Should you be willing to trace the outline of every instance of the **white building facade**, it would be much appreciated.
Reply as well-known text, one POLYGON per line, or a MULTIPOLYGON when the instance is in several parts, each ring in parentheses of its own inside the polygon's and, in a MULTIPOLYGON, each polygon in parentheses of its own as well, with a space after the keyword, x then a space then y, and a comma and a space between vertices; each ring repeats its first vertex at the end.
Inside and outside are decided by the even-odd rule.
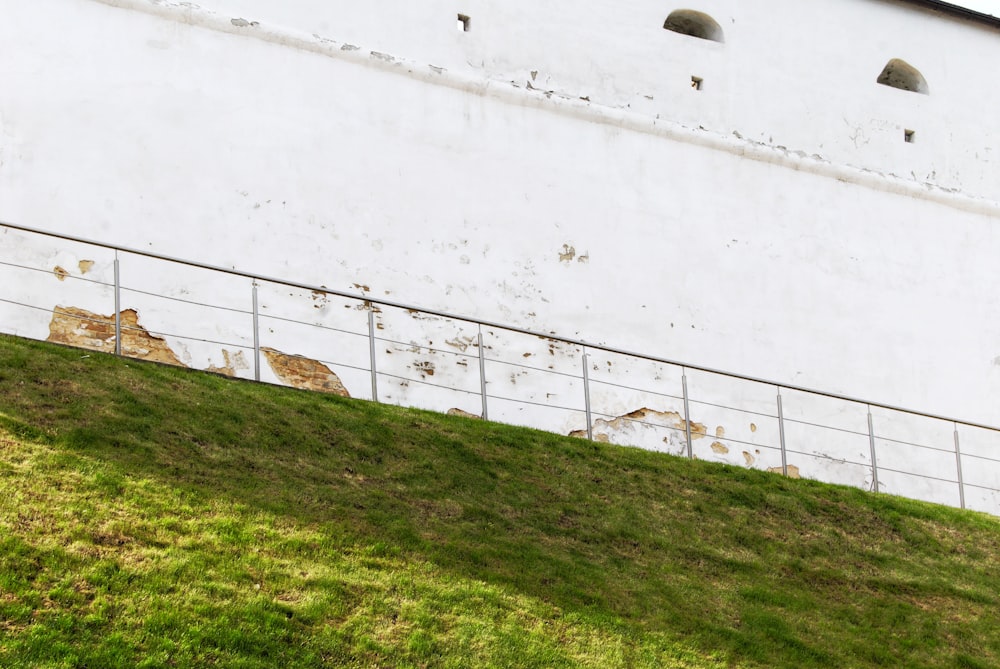
MULTIPOLYGON (((474 318, 987 425, 1000 425, 1000 305, 993 267, 1000 254, 1000 133, 992 119, 1000 104, 991 65, 1000 61, 998 21, 929 2, 865 0, 649 2, 440 0, 321 3, 307 0, 0 0, 0 221, 474 318)), ((713 389, 700 417, 672 400, 610 391, 590 430, 611 440, 677 452, 693 423, 701 457, 773 469, 774 421, 715 416, 713 406, 749 403, 768 418, 771 393, 713 389), (655 425, 674 425, 676 437, 648 438, 624 418, 641 414, 655 425)), ((5 282, 29 294, 0 307, 2 331, 72 343, 78 325, 58 323, 57 306, 108 316, 107 294, 69 287, 71 278, 111 278, 112 256, 6 231, 0 261, 50 270, 41 280, 7 267, 5 282)), ((170 336, 179 321, 198 320, 180 300, 198 290, 202 277, 149 269, 135 258, 133 273, 145 282, 119 307, 160 338, 177 363, 250 377, 247 355, 221 345, 239 325, 214 317, 196 341, 170 336), (178 299, 153 305, 145 292, 178 299)), ((435 346, 464 355, 475 337, 426 321, 397 341, 426 349, 395 357, 399 375, 384 378, 382 400, 478 414, 477 405, 418 394, 403 372, 468 385, 476 365, 440 362, 435 346)), ((259 310, 330 326, 353 306, 302 291, 263 293, 259 310)), ((299 383, 274 355, 329 360, 312 333, 269 328, 260 345, 273 353, 261 376, 272 382, 299 383)), ((522 408, 508 419, 566 433, 584 430, 579 411, 551 416, 522 408)), ((874 488, 870 472, 830 473, 838 458, 823 454, 802 474, 874 488)), ((541 405, 553 388, 505 371, 489 379, 494 388, 521 383, 541 405)), ((884 488, 956 505, 951 485, 929 491, 904 481, 884 488)), ((345 369, 335 375, 347 394, 370 398, 368 376, 345 369)), ((245 300, 245 289, 221 282, 208 291, 219 300, 245 300)), ((397 328, 386 310, 378 313, 382 332, 397 328)), ((933 473, 944 463, 934 454, 919 466, 933 473)), ((516 342, 514 357, 545 356, 516 342)), ((992 510, 998 502, 990 491, 975 506, 992 510)), ((819 411, 836 424, 846 410, 819 411)), ((853 460, 870 458, 866 437, 853 460)))

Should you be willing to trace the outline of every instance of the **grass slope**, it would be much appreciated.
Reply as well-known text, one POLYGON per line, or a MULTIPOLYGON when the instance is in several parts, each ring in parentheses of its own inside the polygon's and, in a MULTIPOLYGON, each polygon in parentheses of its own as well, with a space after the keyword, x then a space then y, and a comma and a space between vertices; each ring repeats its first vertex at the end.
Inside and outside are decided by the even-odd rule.
POLYGON ((1000 638, 995 619, 999 596, 1000 522, 995 518, 837 487, 503 426, 244 382, 0 336, 0 667, 426 667, 1000 667, 1000 638))

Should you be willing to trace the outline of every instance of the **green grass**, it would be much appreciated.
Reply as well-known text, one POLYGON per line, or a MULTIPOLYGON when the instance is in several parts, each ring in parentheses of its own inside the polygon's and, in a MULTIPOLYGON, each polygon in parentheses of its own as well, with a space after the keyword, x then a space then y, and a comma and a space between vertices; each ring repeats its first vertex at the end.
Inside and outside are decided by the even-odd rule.
POLYGON ((1000 523, 996 518, 860 491, 487 423, 256 384, 0 336, 0 667, 19 667, 717 667, 1000 667, 1000 636, 995 618, 1000 599, 1000 523))

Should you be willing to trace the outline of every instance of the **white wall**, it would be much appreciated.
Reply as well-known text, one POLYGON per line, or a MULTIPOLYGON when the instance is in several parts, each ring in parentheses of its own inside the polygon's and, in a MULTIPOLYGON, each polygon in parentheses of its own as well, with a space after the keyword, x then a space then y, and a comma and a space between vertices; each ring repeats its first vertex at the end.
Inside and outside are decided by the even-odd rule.
MULTIPOLYGON (((984 64, 1000 61, 1000 33, 900 3, 873 0, 743 3, 707 0, 695 7, 716 17, 726 33, 723 45, 662 30, 669 6, 643 0, 628 7, 598 2, 282 2, 209 0, 196 4, 139 0, 5 0, 0 31, 0 219, 344 290, 365 286, 373 295, 780 381, 1000 425, 1000 312, 993 279, 1000 243, 995 233, 999 137, 990 122, 1000 101, 983 79, 984 64), (893 56, 907 60, 926 76, 931 95, 904 92, 874 83, 884 64, 893 56), (470 32, 456 30, 456 13, 472 17, 470 32), (703 91, 690 89, 691 75, 704 78, 703 91), (903 128, 916 130, 915 143, 903 142, 903 128)), ((47 321, 12 315, 3 329, 44 336, 47 321)), ((194 366, 214 364, 219 352, 187 353, 194 366)))
POLYGON ((603 105, 630 109, 726 134, 738 132, 742 137, 841 162, 995 198, 997 134, 986 120, 1000 99, 985 78, 1000 52, 997 30, 901 2, 874 0, 776 0, 751 5, 723 0, 707 0, 694 7, 715 17, 725 32, 725 45, 663 31, 664 18, 677 6, 643 0, 624 8, 613 3, 569 1, 484 3, 431 1, 418 3, 276 2, 268 0, 207 0, 200 5, 220 16, 273 25, 457 71, 577 97, 585 96, 603 105), (930 86, 931 96, 914 95, 874 85, 881 68, 892 58, 902 58, 922 71, 930 86), (454 29, 457 12, 472 17, 471 32, 462 34, 454 29), (916 130, 916 146, 902 146, 902 129, 916 130), (704 78, 704 89, 697 95, 690 93, 690 76, 704 78))

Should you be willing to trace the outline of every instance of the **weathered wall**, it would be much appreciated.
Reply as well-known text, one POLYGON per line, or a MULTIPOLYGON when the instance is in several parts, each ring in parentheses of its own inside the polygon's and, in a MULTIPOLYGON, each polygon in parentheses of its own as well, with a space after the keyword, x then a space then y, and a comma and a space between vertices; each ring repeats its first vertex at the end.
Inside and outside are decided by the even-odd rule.
MULTIPOLYGON (((905 3, 888 0, 773 0, 752 6, 730 0, 706 0, 693 7, 716 18, 724 33, 724 43, 693 39, 661 29, 668 13, 685 6, 642 0, 625 9, 612 3, 564 0, 479 3, 434 0, 418 3, 369 3, 254 0, 205 0, 196 4, 229 22, 248 23, 246 33, 266 33, 271 26, 308 38, 319 36, 345 45, 472 77, 506 83, 678 122, 843 163, 994 198, 1000 170, 995 154, 1000 135, 984 121, 983 111, 1000 105, 1000 93, 982 83, 986 68, 1000 53, 996 30, 905 3), (913 96, 873 85, 884 64, 898 57, 917 67, 928 81, 931 95, 913 96), (455 18, 460 13, 471 18, 469 33, 457 32, 455 18), (903 129, 915 130, 915 146, 903 146, 903 129), (690 89, 692 75, 704 81, 697 95, 690 89)), ((144 0, 99 0, 114 5, 135 6, 144 0)), ((184 16, 195 22, 200 12, 190 10, 184 16)))
MULTIPOLYGON (((745 3, 708 0, 697 7, 721 23, 724 44, 662 30, 670 6, 643 1, 627 8, 601 2, 340 2, 37 0, 31 3, 5 2, 0 44, 0 219, 599 342, 690 362, 1000 425, 1000 309, 990 278, 1000 246, 996 233, 999 135, 989 120, 1000 93, 981 83, 983 65, 1000 59, 1000 34, 904 4, 875 0, 745 3), (931 88, 928 96, 878 85, 874 80, 891 57, 918 67, 931 88), (456 30, 458 12, 471 17, 469 32, 456 30)), ((212 299, 238 310, 222 321, 190 316, 186 304, 161 302, 141 310, 138 293, 123 304, 152 332, 168 332, 177 318, 204 323, 205 342, 165 338, 183 364, 248 375, 235 350, 215 345, 246 323, 247 286, 213 286, 212 299)), ((9 311, 2 329, 45 338, 56 304, 108 315, 107 292, 70 301, 64 280, 51 276, 52 292, 30 289, 49 312, 9 311)), ((65 248, 53 258, 5 238, 5 253, 80 275, 82 259, 96 261, 89 276, 108 276, 109 262, 65 248)), ((267 314, 304 307, 312 319, 331 323, 355 308, 277 291, 262 298, 267 314)), ((132 258, 142 290, 183 297, 196 289, 200 278, 144 269, 132 258)), ((326 360, 303 333, 281 330, 262 343, 276 351, 326 360)), ((605 433, 618 417, 642 410, 669 423, 677 407, 634 399, 609 408, 605 433)), ((309 379, 325 385, 322 370, 264 370, 268 380, 309 379)), ((337 370, 346 393, 366 395, 364 373, 337 370)), ((537 421, 565 432, 580 428, 576 418, 537 421)), ((705 454, 722 452, 712 446, 717 425, 706 423, 705 454)), ((400 384, 389 398, 403 403, 416 391, 400 384)))

